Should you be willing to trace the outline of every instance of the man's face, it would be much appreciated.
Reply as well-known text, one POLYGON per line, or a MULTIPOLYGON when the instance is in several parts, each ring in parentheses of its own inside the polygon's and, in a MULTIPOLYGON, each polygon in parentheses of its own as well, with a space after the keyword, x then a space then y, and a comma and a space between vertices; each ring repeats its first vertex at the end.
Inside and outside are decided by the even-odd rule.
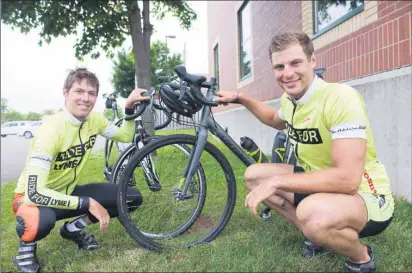
POLYGON ((98 93, 95 86, 90 85, 86 79, 83 79, 79 82, 75 81, 70 89, 64 89, 63 94, 65 98, 66 104, 67 109, 73 116, 82 121, 86 120, 87 117, 93 108, 96 102, 98 93))
POLYGON ((272 53, 272 68, 277 82, 282 89, 291 97, 297 99, 301 98, 310 86, 314 78, 314 70, 316 63, 314 53, 309 61, 302 48, 299 44, 295 44, 282 51, 272 53))

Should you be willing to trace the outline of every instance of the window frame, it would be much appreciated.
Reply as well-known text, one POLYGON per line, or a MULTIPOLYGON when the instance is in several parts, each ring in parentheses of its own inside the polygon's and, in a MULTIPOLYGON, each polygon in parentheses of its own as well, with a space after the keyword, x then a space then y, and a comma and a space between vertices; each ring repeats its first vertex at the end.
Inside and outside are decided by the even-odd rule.
POLYGON ((362 5, 351 11, 347 13, 343 16, 334 21, 329 25, 321 29, 316 32, 317 24, 317 14, 316 9, 318 0, 312 0, 312 12, 313 30, 313 34, 314 32, 312 39, 313 39, 323 34, 332 29, 338 25, 364 11, 365 5, 365 0, 364 0, 362 5))
POLYGON ((216 43, 213 49, 214 67, 214 75, 216 79, 216 91, 219 91, 220 89, 220 69, 219 52, 219 45, 220 44, 216 43))
MULTIPOLYGON (((243 40, 242 32, 243 28, 242 21, 242 13, 247 6, 247 5, 251 4, 251 0, 245 0, 240 7, 237 12, 238 33, 238 42, 239 40, 238 49, 238 62, 239 74, 238 81, 241 82, 247 79, 253 75, 252 70, 252 60, 253 56, 251 51, 250 54, 250 58, 251 62, 250 67, 250 71, 247 75, 242 75, 242 60, 241 55, 243 47, 243 43, 242 38, 243 40)), ((251 31, 249 39, 250 43, 250 50, 252 51, 252 33, 251 31)), ((250 20, 252 19, 250 15, 250 20)), ((249 8, 251 8, 250 5, 249 8)))

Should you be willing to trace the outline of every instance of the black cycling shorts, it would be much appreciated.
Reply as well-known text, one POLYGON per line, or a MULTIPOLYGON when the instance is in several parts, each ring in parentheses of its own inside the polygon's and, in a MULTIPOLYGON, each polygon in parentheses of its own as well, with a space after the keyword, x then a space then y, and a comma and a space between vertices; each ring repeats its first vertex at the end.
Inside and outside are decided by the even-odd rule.
MULTIPOLYGON (((388 227, 391 222, 393 217, 390 217, 389 219, 382 221, 375 221, 371 219, 369 219, 365 226, 361 231, 359 234, 359 238, 363 238, 380 234, 382 232, 388 227)), ((305 198, 311 194, 308 194, 294 193, 294 206, 297 207, 301 201, 305 198)), ((300 173, 304 172, 304 169, 298 166, 294 166, 294 173, 300 173)), ((361 193, 360 195, 363 199, 364 198, 361 193)), ((367 205, 368 212, 369 214, 369 209, 367 205)))

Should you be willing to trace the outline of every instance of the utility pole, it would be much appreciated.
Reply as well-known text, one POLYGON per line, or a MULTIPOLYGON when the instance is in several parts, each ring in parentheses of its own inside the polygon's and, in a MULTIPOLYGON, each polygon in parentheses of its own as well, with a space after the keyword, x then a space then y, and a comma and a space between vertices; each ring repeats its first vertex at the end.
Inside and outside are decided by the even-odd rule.
MULTIPOLYGON (((177 38, 176 37, 175 35, 166 35, 166 60, 167 64, 168 64, 168 52, 169 54, 168 44, 167 42, 168 38, 173 39, 177 38)), ((170 75, 171 77, 172 72, 168 70, 172 70, 170 69, 172 68, 168 67, 169 65, 167 65, 167 72, 166 70, 167 74, 168 75, 164 75, 169 77, 170 75)))
POLYGON ((166 51, 167 55, 169 51, 168 46, 168 42, 167 44, 168 38, 173 39, 177 38, 176 37, 175 35, 166 35, 166 51))

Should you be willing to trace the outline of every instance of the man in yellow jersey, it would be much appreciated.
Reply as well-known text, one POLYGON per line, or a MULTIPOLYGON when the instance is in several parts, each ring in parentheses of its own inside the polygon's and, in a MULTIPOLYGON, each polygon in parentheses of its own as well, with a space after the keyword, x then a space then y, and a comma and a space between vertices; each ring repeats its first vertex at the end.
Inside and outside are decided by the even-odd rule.
POLYGON ((375 254, 371 247, 362 244, 360 238, 376 235, 384 231, 391 222, 394 210, 394 203, 385 167, 378 161, 373 137, 362 97, 356 90, 345 84, 329 83, 316 76, 314 72, 316 61, 312 42, 306 34, 299 32, 289 32, 277 35, 272 39, 269 52, 275 79, 284 92, 281 99, 281 109, 277 110, 245 94, 234 91, 219 91, 215 100, 222 103, 238 101, 256 116, 262 123, 280 130, 286 129, 297 161, 297 166, 276 163, 256 164, 248 167, 244 175, 249 192, 245 200, 245 206, 256 215, 258 205, 262 202, 292 222, 306 237, 303 253, 306 257, 329 250, 334 253, 347 257, 346 267, 349 272, 376 272, 375 254))
MULTIPOLYGON (((93 236, 83 230, 90 224, 99 222, 101 232, 106 231, 111 217, 117 217, 117 185, 109 183, 93 183, 77 185, 79 176, 82 171, 88 171, 84 168, 98 135, 118 141, 127 143, 132 141, 135 131, 135 124, 133 120, 124 122, 120 128, 110 124, 108 120, 100 113, 91 112, 96 102, 99 90, 99 82, 95 74, 83 68, 78 68, 68 74, 63 87, 63 95, 65 99, 65 109, 47 119, 39 129, 37 134, 32 141, 25 167, 18 181, 12 206, 17 222, 16 231, 20 239, 18 253, 13 259, 14 264, 21 272, 37 272, 39 268, 39 263, 36 256, 37 242, 48 235, 55 225, 56 221, 78 216, 70 222, 65 222, 59 231, 62 237, 75 243, 80 249, 91 250, 98 248, 99 244, 93 236)), ((125 108, 125 114, 134 114, 133 106, 135 102, 148 100, 141 94, 147 90, 139 89, 134 89, 126 100, 125 108)), ((141 205, 142 199, 140 192, 136 189, 129 187, 129 202, 134 209, 141 205)))

